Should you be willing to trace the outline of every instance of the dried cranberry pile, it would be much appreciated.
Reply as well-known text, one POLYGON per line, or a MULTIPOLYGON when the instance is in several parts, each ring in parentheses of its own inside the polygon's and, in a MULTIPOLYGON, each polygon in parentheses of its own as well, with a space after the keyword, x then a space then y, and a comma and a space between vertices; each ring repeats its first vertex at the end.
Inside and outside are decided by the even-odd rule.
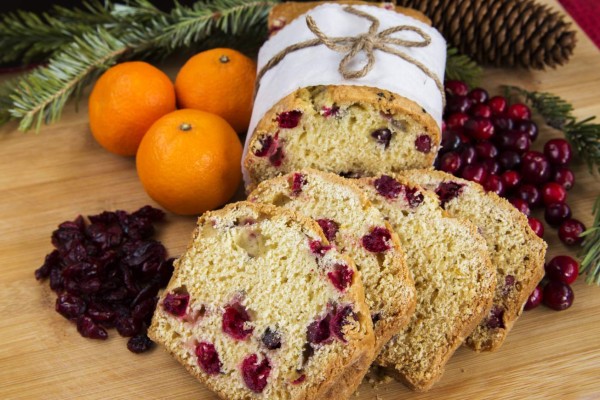
POLYGON ((56 311, 76 324, 81 336, 96 339, 107 339, 106 329, 115 327, 121 336, 130 337, 127 346, 130 351, 138 353, 148 350, 154 343, 145 335, 156 305, 158 290, 166 286, 173 272, 173 259, 166 259, 166 250, 160 242, 151 239, 155 231, 153 224, 165 218, 162 211, 146 205, 131 215, 124 211, 106 212, 89 217, 87 226, 82 215, 73 220, 62 223, 52 234, 52 240, 55 250, 46 256, 44 264, 34 272, 37 280, 49 279, 50 287, 58 295, 55 306, 56 311))
MULTIPOLYGON (((490 97, 487 91, 481 88, 469 89, 466 83, 459 81, 447 81, 445 85, 447 100, 442 131, 442 147, 435 164, 436 168, 482 185, 486 190, 507 198, 513 205, 528 217, 529 225, 538 236, 543 237, 544 227, 542 221, 531 216, 531 211, 537 208, 544 208, 544 220, 549 226, 557 228, 560 240, 567 245, 581 244, 580 234, 586 229, 583 223, 573 218, 571 210, 566 202, 567 192, 574 186, 574 175, 568 166, 572 156, 571 145, 564 139, 550 139, 543 145, 543 152, 530 149, 538 136, 538 127, 531 119, 531 111, 526 105, 518 103, 510 104, 506 98, 501 96, 490 97)), ((564 280, 551 279, 543 290, 544 304, 554 309, 565 309, 571 305, 573 297, 572 290, 564 280)), ((529 297, 528 308, 533 308, 542 302, 542 288, 540 287, 529 297)), ((547 265, 545 277, 550 278, 547 265)))

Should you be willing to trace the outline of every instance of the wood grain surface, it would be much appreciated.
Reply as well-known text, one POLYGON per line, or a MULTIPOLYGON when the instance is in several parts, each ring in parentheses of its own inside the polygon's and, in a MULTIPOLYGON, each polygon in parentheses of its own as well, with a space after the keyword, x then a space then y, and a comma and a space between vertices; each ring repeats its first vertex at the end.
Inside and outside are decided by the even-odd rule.
MULTIPOLYGON (((161 348, 137 356, 126 349, 126 340, 111 329, 107 342, 81 338, 74 326, 54 311, 55 296, 45 283, 36 282, 33 274, 51 250, 50 235, 59 222, 107 210, 122 209, 132 211, 146 204, 154 204, 145 193, 136 176, 134 160, 113 155, 103 150, 93 139, 88 128, 86 104, 81 104, 78 112, 70 105, 59 123, 43 128, 39 134, 18 132, 13 122, 0 129, 0 399, 217 399, 205 387, 194 379, 161 348)), ((414 393, 394 381, 378 385, 363 382, 355 399, 600 399, 600 288, 587 286, 580 278, 574 285, 575 303, 569 310, 558 312, 542 307, 523 314, 501 349, 494 353, 478 354, 462 347, 449 362, 442 380, 428 393, 414 393)), ((509 83, 532 89, 553 92, 572 102, 579 117, 600 115, 600 53, 580 30, 575 55, 567 66, 550 71, 488 70, 482 86, 495 93, 499 84, 509 83)), ((600 194, 600 183, 580 162, 574 162, 577 183, 567 196, 575 217, 590 225, 592 201, 600 194)), ((174 257, 185 249, 195 223, 195 218, 170 215, 161 227, 159 237, 174 257)), ((548 259, 554 255, 575 253, 560 243, 554 229, 547 227, 545 238, 549 244, 548 259)), ((173 78, 182 61, 171 60, 162 66, 173 78)), ((550 137, 559 137, 560 133, 543 128, 537 146, 550 137)))

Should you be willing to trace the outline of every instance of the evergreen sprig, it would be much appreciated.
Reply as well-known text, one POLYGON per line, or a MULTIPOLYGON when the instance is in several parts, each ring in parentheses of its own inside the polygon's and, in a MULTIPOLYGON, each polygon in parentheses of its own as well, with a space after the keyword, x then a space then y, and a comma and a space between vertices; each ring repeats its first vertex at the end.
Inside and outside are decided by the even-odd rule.
POLYGON ((31 13, 20 13, 17 22, 4 19, 0 22, 0 34, 13 28, 18 28, 24 44, 16 49, 14 34, 0 40, 0 53, 11 53, 7 58, 24 56, 30 58, 52 54, 47 64, 0 87, 0 102, 3 107, 0 111, 0 124, 9 119, 20 120, 19 129, 24 131, 34 128, 38 130, 42 123, 51 123, 59 119, 66 102, 73 95, 77 96, 83 88, 116 62, 137 57, 143 58, 152 55, 166 56, 181 48, 197 47, 207 43, 235 43, 238 38, 261 38, 266 32, 266 20, 268 12, 277 0, 230 0, 198 1, 191 8, 177 3, 171 12, 166 13, 158 9, 147 0, 133 0, 126 4, 117 4, 108 0, 104 3, 94 2, 85 3, 84 9, 72 10, 56 8, 54 14, 38 17, 31 13), (56 33, 58 38, 34 47, 35 38, 56 33), (34 33, 29 37, 25 29, 38 25, 34 33))
POLYGON ((446 80, 460 80, 466 82, 471 87, 476 87, 478 84, 482 74, 483 70, 476 62, 467 56, 459 53, 458 49, 448 46, 447 51, 445 77, 446 80))
POLYGON ((514 86, 503 86, 507 96, 515 94, 521 97, 535 110, 542 116, 548 125, 563 132, 566 138, 577 151, 581 159, 587 163, 590 172, 600 172, 600 124, 590 122, 597 118, 593 116, 578 121, 573 114, 573 106, 562 98, 553 94, 545 92, 530 91, 514 86))
POLYGON ((581 253, 582 257, 580 268, 580 273, 584 273, 587 274, 586 281, 589 285, 594 283, 600 286, 600 195, 596 200, 592 211, 595 216, 593 226, 585 231, 581 236, 584 237, 581 253))

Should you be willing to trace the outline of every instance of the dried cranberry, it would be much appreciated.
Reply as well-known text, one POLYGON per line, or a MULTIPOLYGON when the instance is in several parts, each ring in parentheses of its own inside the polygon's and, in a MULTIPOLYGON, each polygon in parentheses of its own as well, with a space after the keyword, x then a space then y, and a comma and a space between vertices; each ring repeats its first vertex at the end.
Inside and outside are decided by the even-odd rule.
POLYGON ((413 208, 417 207, 422 203, 424 199, 424 195, 416 188, 411 188, 403 185, 406 199, 410 207, 413 208))
POLYGON ((343 342, 347 342, 342 331, 343 327, 347 324, 349 317, 356 318, 356 314, 352 311, 352 307, 349 305, 342 308, 338 308, 332 317, 331 322, 331 331, 333 335, 343 342))
POLYGON ((64 293, 57 297, 55 307, 56 311, 68 319, 75 319, 81 316, 85 313, 86 309, 86 304, 84 300, 72 294, 68 293, 64 293))
POLYGON ((298 173, 294 173, 292 177, 292 189, 291 191, 293 196, 298 196, 302 191, 303 186, 306 184, 306 176, 302 174, 298 173))
POLYGON ((419 152, 424 153, 426 154, 430 152, 432 147, 431 137, 425 134, 422 134, 417 137, 415 141, 415 147, 419 152))
POLYGON ((362 245, 367 250, 374 253, 380 253, 388 250, 392 247, 390 246, 391 240, 391 235, 387 228, 381 227, 374 227, 370 233, 363 236, 361 240, 362 245))
POLYGON ((435 192, 440 200, 442 208, 445 208, 446 204, 451 200, 457 197, 462 191, 464 185, 456 182, 441 182, 435 190, 435 192))
POLYGON ((165 311, 172 315, 177 316, 182 316, 185 314, 189 301, 190 297, 187 292, 178 293, 172 292, 166 295, 163 301, 162 306, 165 311))
POLYGON ((334 287, 336 287, 339 291, 343 292, 349 287, 352 282, 353 272, 347 265, 343 264, 335 264, 332 269, 327 275, 334 287))
POLYGON ((46 256, 45 260, 42 266, 35 271, 35 277, 38 281, 49 277, 52 270, 60 267, 60 254, 58 250, 54 250, 46 256))
POLYGON ((504 328, 505 326, 503 320, 504 310, 498 306, 494 305, 490 311, 486 320, 486 324, 489 329, 504 328))
POLYGON ((293 385, 297 385, 302 383, 306 380, 306 376, 305 374, 301 374, 299 377, 291 382, 293 385))
POLYGON ((212 343, 204 342, 199 342, 195 349, 195 354, 197 358, 198 365, 202 368, 203 371, 209 375, 215 375, 220 373, 222 365, 217 351, 215 347, 212 343))
POLYGON ((103 340, 107 339, 108 335, 105 329, 93 322, 93 320, 88 316, 84 315, 80 315, 77 319, 77 329, 81 336, 93 339, 98 339, 103 340))
POLYGON ((142 328, 141 322, 140 322, 129 316, 123 316, 116 319, 115 326, 119 334, 124 337, 131 337, 136 335, 141 332, 142 328))
POLYGON ((275 151, 269 158, 270 163, 274 166, 277 167, 281 166, 282 162, 283 162, 284 156, 283 148, 282 147, 278 147, 275 151))
POLYGON ((328 313, 325 317, 310 324, 307 329, 307 339, 309 343, 316 344, 322 344, 330 341, 331 337, 331 333, 330 324, 331 317, 328 313))
POLYGON ((266 349, 273 350, 281 348, 281 337, 278 331, 274 330, 269 327, 267 327, 261 338, 262 343, 268 348, 266 349))
POLYGON ((336 222, 330 219, 318 219, 317 222, 323 231, 326 237, 329 242, 333 242, 339 229, 339 224, 336 222))
POLYGON ((314 240, 315 241, 310 240, 312 241, 309 241, 309 247, 312 253, 319 256, 323 256, 326 252, 332 248, 332 246, 323 246, 322 242, 314 240))
POLYGON ((238 340, 243 340, 252 334, 254 327, 248 327, 247 322, 250 322, 250 317, 245 308, 239 303, 233 303, 225 308, 222 319, 222 330, 231 337, 238 340))
POLYGON ((389 145, 392 138, 392 132, 387 128, 381 128, 376 130, 371 133, 371 137, 375 139, 377 143, 383 145, 384 149, 387 149, 389 145))
POLYGON ((379 194, 389 199, 396 199, 402 190, 402 185, 397 181, 391 177, 387 175, 383 175, 374 181, 374 186, 379 194))
POLYGON ((245 383, 249 389, 257 393, 261 393, 267 385, 267 381, 271 370, 271 366, 268 358, 266 357, 259 363, 257 354, 252 354, 243 360, 241 367, 241 372, 245 383))
POLYGON ((275 148, 274 145, 276 142, 272 136, 268 135, 263 137, 259 138, 260 148, 254 151, 254 154, 258 157, 264 157, 268 155, 272 154, 272 150, 275 148))
POLYGON ((153 347, 154 343, 145 333, 143 334, 139 334, 130 338, 127 343, 128 350, 134 353, 141 353, 145 352, 149 350, 153 347))
POLYGON ((323 117, 327 118, 332 116, 334 117, 338 117, 340 112, 340 108, 336 105, 332 105, 331 107, 323 106, 320 113, 323 117))
POLYGON ((303 113, 298 110, 289 111, 283 112, 277 115, 277 123, 280 128, 288 129, 295 128, 299 123, 301 117, 303 113))

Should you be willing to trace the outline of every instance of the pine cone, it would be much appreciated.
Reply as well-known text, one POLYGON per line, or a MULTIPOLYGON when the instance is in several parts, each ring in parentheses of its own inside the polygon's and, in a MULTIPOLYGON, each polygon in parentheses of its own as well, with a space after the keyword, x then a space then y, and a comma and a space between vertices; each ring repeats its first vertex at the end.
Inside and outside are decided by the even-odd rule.
POLYGON ((397 0, 397 5, 414 8, 421 11, 428 16, 450 44, 479 63, 497 66, 520 67, 543 70, 546 66, 553 67, 566 63, 573 52, 576 41, 574 30, 569 30, 571 23, 565 22, 561 14, 531 0, 397 0))

